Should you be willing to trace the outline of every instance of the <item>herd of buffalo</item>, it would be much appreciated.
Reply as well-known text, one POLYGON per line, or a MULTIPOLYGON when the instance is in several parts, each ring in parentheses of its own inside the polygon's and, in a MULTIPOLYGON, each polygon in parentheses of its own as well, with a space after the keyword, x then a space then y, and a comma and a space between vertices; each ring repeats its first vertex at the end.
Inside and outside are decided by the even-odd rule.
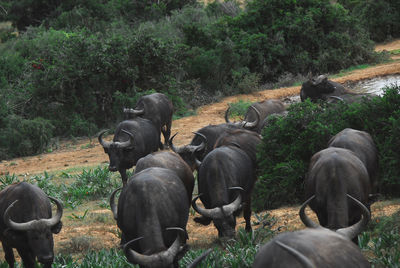
MULTIPOLYGON (((178 262, 188 250, 186 227, 191 206, 200 215, 194 219, 198 224, 209 225, 212 221, 220 237, 235 237, 236 217, 242 212, 246 223, 245 230, 251 232, 251 195, 256 179, 257 162, 256 157, 257 147, 263 139, 260 134, 270 115, 285 116, 287 107, 281 100, 267 100, 251 104, 242 122, 230 122, 228 109, 225 114, 226 123, 206 126, 196 131, 190 144, 178 147, 172 143, 175 136, 170 137, 173 111, 172 102, 163 94, 157 93, 141 97, 135 108, 124 108, 125 119, 117 125, 112 141, 104 141, 105 130, 98 135, 98 140, 109 157, 109 171, 120 171, 123 187, 115 190, 110 196, 110 207, 121 233, 121 245, 128 261, 141 267, 179 267, 178 262), (194 171, 197 171, 198 196, 191 200, 195 182, 194 171), (129 179, 126 170, 136 166, 133 174, 129 179), (114 199, 119 191, 118 202, 114 199), (162 133, 164 138, 164 144, 161 140, 162 133)), ((300 231, 281 233, 260 248, 254 260, 253 267, 371 267, 356 244, 357 236, 369 221, 371 198, 378 190, 378 153, 371 136, 366 132, 347 128, 331 138, 326 149, 319 151, 311 158, 308 171, 305 177, 305 201, 300 210, 300 217, 307 228, 300 231), (317 214, 319 224, 312 221, 304 212, 307 205, 317 214)), ((39 188, 26 182, 11 184, 0 192, 0 238, 5 254, 5 259, 11 268, 15 263, 13 248, 17 250, 25 267, 34 267, 36 260, 46 267, 51 267, 53 260, 53 235, 61 231, 63 207, 60 201, 48 196, 39 188), (57 212, 53 217, 50 200, 56 204, 57 212)), ((302 84, 301 99, 354 102, 361 97, 346 91, 342 85, 328 80, 326 76, 320 76, 302 84)), ((200 260, 195 260, 192 267, 200 260)))

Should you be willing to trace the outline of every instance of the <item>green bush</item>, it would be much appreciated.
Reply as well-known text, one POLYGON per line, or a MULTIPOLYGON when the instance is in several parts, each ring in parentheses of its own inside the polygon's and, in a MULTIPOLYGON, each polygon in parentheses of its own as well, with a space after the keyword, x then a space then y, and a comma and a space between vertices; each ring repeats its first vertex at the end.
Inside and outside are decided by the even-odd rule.
POLYGON ((292 105, 289 109, 288 117, 273 117, 263 131, 263 139, 258 152, 259 179, 256 183, 253 206, 258 210, 275 207, 286 204, 293 204, 301 202, 304 197, 303 184, 309 161, 313 154, 325 148, 330 138, 344 128, 352 128, 365 131, 371 134, 378 148, 379 154, 380 176, 380 192, 385 195, 398 196, 400 191, 400 172, 398 168, 400 159, 400 142, 399 138, 400 124, 400 85, 394 85, 386 90, 382 97, 375 97, 371 100, 364 99, 361 103, 347 104, 342 103, 333 105, 324 103, 315 104, 308 101, 292 105))
POLYGON ((6 123, 4 128, 0 128, 0 159, 4 159, 19 156, 24 156, 42 153, 45 149, 53 136, 54 126, 49 121, 39 117, 35 118, 32 120, 28 120, 16 115, 10 115, 5 119, 6 123))
POLYGON ((389 41, 400 36, 400 2, 396 0, 382 0, 378 1, 368 0, 339 0, 338 2, 340 3, 350 11, 353 16, 360 20, 368 32, 371 39, 377 42, 389 41))

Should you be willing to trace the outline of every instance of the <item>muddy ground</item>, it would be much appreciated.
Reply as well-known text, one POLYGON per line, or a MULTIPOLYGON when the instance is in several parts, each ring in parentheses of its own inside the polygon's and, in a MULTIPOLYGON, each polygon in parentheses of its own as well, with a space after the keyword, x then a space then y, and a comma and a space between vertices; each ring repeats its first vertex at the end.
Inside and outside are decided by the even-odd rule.
MULTIPOLYGON (((79 207, 75 210, 66 209, 63 219, 64 226, 60 234, 55 236, 55 251, 74 255, 89 249, 95 249, 117 247, 119 242, 118 229, 108 209, 101 209, 96 202, 90 202, 79 207), (82 215, 88 209, 88 215, 82 220, 77 219, 74 215, 82 215)), ((92 168, 99 165, 108 163, 108 158, 99 144, 96 137, 90 138, 82 138, 57 142, 54 151, 40 155, 18 158, 0 162, 0 175, 8 174, 31 175, 46 172, 59 172, 65 170, 80 170, 84 168, 92 168)), ((299 94, 300 86, 269 90, 265 90, 246 95, 239 95, 225 98, 219 102, 204 106, 198 109, 196 115, 183 118, 173 121, 172 128, 172 133, 180 132, 173 141, 179 146, 190 142, 194 131, 209 124, 224 123, 224 113, 228 104, 239 100, 258 101, 270 98, 283 98, 299 94)), ((392 56, 393 62, 379 65, 365 69, 353 71, 345 75, 331 80, 345 84, 374 77, 400 73, 400 56, 392 56)), ((271 228, 283 231, 303 228, 297 216, 298 207, 285 207, 260 214, 262 216, 270 212, 269 220, 275 217, 276 221, 271 228)), ((189 238, 189 245, 196 247, 205 247, 213 243, 217 236, 216 230, 211 224, 207 227, 201 226, 193 222, 193 215, 191 215, 188 225, 189 238)), ((400 209, 400 201, 377 202, 372 208, 374 217, 388 215, 400 209)), ((390 43, 377 46, 375 50, 400 50, 400 39, 390 43)), ((238 218, 239 226, 243 226, 244 218, 238 218)), ((253 217, 253 222, 257 222, 257 218, 253 217)), ((5 258, 0 253, 0 259, 5 258)), ((111 139, 112 135, 106 138, 111 139)))

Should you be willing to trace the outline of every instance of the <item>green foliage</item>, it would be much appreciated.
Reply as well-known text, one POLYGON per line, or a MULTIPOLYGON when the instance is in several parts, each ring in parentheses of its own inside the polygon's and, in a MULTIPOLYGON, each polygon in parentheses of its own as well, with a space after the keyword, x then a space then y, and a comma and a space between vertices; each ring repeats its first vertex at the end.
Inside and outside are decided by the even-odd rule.
POLYGON ((121 182, 120 178, 112 177, 110 172, 107 167, 102 167, 100 166, 94 169, 83 170, 82 173, 73 175, 66 173, 62 173, 61 180, 65 180, 67 179, 73 182, 67 184, 65 183, 57 183, 55 176, 45 172, 42 174, 29 177, 25 176, 21 179, 15 175, 7 175, 0 177, 0 189, 2 189, 8 185, 22 180, 38 186, 40 188, 48 195, 54 197, 63 201, 65 206, 73 208, 83 203, 83 201, 96 200, 104 198, 108 198, 112 191, 119 187, 120 187, 121 182))
POLYGON ((0 129, 0 159, 11 158, 9 157, 32 155, 40 153, 44 151, 53 136, 54 127, 48 120, 38 117, 31 120, 28 120, 16 115, 11 115, 5 118, 5 127, 0 129))
POLYGON ((400 246, 399 242, 400 238, 400 228, 399 224, 400 220, 400 213, 397 212, 390 216, 378 217, 371 222, 367 231, 363 232, 359 237, 359 245, 362 250, 366 252, 373 267, 399 267, 400 251, 400 246))
POLYGON ((229 116, 234 118, 237 117, 244 117, 249 107, 252 103, 253 102, 248 101, 240 100, 234 103, 228 103, 228 104, 230 108, 230 114, 229 116))
POLYGON ((372 40, 379 42, 387 41, 396 38, 400 37, 400 3, 396 0, 382 0, 378 1, 368 0, 339 0, 338 2, 348 9, 354 17, 358 18, 369 33, 372 40))
POLYGON ((361 103, 347 104, 342 103, 333 105, 321 103, 314 104, 309 101, 292 105, 289 110, 287 117, 273 117, 263 131, 263 139, 258 152, 259 179, 256 184, 253 196, 253 206, 258 210, 275 207, 286 204, 295 204, 303 200, 304 196, 303 184, 309 161, 313 154, 325 148, 330 138, 344 128, 352 128, 365 131, 371 134, 379 152, 380 178, 380 192, 385 195, 398 196, 400 185, 399 176, 400 142, 398 138, 400 129, 400 86, 394 85, 386 89, 383 97, 375 97, 371 100, 364 99, 361 103))

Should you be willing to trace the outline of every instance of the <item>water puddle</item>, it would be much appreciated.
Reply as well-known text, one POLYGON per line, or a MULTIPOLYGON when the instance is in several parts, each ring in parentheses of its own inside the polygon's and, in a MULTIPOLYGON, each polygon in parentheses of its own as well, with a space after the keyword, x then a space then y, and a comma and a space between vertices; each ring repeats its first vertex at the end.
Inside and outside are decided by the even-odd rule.
POLYGON ((378 95, 383 95, 384 91, 383 90, 385 87, 390 86, 394 84, 400 85, 400 75, 398 74, 396 75, 391 75, 387 76, 377 77, 370 79, 360 81, 347 87, 349 89, 354 92, 359 93, 368 93, 378 95))

